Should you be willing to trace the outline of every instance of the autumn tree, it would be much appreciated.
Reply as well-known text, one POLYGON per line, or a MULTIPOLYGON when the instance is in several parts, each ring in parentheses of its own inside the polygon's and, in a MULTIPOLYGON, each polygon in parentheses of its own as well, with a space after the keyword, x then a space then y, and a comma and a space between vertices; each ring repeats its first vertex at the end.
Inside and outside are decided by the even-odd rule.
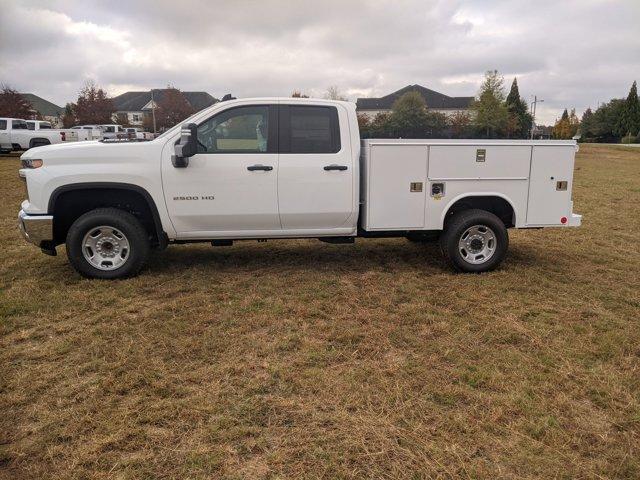
POLYGON ((472 119, 470 115, 466 112, 462 111, 457 111, 450 116, 448 120, 449 125, 451 129, 451 133, 454 138, 465 138, 471 135, 472 125, 472 119))
POLYGON ((479 92, 477 100, 474 101, 472 108, 475 114, 475 125, 479 133, 489 138, 500 136, 505 132, 508 120, 508 111, 505 102, 504 85, 503 87, 504 80, 497 70, 487 71, 479 92))
POLYGON ((156 124, 159 129, 167 129, 176 125, 191 115, 196 112, 181 91, 174 87, 170 87, 162 91, 157 103, 156 114, 156 124))
POLYGON ((570 115, 566 108, 560 118, 554 125, 552 133, 553 137, 557 139, 570 139, 575 136, 579 128, 580 123, 575 113, 575 109, 572 109, 570 115))
POLYGON ((32 105, 18 92, 6 84, 0 84, 0 116, 5 117, 25 119, 33 118, 34 112, 32 105))
POLYGON ((74 112, 77 122, 84 124, 105 124, 112 123, 112 117, 115 110, 113 103, 104 90, 96 85, 93 81, 89 80, 85 84, 80 93, 74 108, 74 112))
POLYGON ((510 91, 506 99, 506 104, 508 115, 506 127, 506 133, 509 138, 527 138, 532 126, 533 118, 528 110, 528 106, 525 100, 520 97, 517 78, 514 78, 510 91))

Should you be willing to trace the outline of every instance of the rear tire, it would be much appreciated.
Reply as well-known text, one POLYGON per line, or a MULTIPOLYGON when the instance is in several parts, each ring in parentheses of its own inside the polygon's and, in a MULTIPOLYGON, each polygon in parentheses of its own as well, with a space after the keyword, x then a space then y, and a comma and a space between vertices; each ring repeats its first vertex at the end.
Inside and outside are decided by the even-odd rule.
POLYGON ((457 213, 447 224, 440 240, 441 249, 445 258, 456 271, 478 273, 494 270, 502 261, 508 249, 509 238, 507 230, 503 222, 496 215, 484 210, 472 209, 457 213))
POLYGON ((135 276, 145 264, 149 255, 150 245, 148 235, 141 222, 128 212, 114 208, 99 208, 86 213, 78 218, 71 226, 66 236, 67 256, 72 266, 82 275, 88 278, 113 279, 135 276))

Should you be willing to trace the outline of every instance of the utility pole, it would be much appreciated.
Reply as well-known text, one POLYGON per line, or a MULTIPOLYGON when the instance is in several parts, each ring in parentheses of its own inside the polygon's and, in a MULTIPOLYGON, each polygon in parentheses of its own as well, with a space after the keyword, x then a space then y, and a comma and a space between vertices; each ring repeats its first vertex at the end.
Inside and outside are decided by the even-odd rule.
POLYGON ((534 100, 531 105, 532 115, 532 125, 531 130, 530 139, 533 140, 534 131, 535 127, 535 121, 536 109, 537 103, 541 102, 545 102, 542 99, 538 100, 537 95, 534 95, 534 100))
POLYGON ((151 102, 152 110, 153 124, 153 128, 154 138, 156 134, 156 123, 155 110, 154 93, 152 88, 151 90, 151 102))

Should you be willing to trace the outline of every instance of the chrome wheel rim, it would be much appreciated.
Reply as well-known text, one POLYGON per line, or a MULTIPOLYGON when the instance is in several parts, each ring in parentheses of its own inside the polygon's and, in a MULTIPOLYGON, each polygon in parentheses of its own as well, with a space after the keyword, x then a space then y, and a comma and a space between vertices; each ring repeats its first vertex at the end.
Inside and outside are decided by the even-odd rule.
POLYGON ((118 229, 111 226, 99 226, 89 230, 83 238, 82 247, 82 251, 85 259, 94 267, 100 270, 107 271, 114 270, 122 266, 128 260, 130 252, 130 245, 126 236, 118 229))
POLYGON ((459 239, 458 250, 463 259, 468 263, 477 265, 485 263, 492 258, 496 250, 497 244, 496 235, 492 229, 485 225, 475 225, 466 229, 459 239))

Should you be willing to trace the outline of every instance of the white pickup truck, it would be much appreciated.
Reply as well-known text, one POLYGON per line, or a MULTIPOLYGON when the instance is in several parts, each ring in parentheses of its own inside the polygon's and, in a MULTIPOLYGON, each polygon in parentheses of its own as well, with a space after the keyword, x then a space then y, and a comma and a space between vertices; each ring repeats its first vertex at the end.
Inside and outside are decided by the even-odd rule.
POLYGON ((152 141, 125 143, 90 142, 34 148, 22 155, 20 175, 25 181, 27 199, 23 202, 18 221, 23 237, 53 256, 57 245, 65 243, 69 261, 84 277, 117 278, 136 274, 143 266, 152 248, 162 249, 171 243, 210 242, 215 246, 230 245, 234 240, 284 238, 314 238, 331 243, 352 243, 356 237, 405 237, 417 241, 439 238, 445 256, 457 271, 480 272, 491 270, 503 260, 508 246, 508 228, 566 227, 580 225, 582 216, 572 213, 571 192, 576 145, 574 141, 433 140, 360 140, 355 104, 330 100, 261 98, 224 101, 197 113, 152 141))
POLYGON ((35 131, 48 130, 53 132, 64 133, 64 135, 61 135, 64 141, 78 141, 97 140, 102 138, 102 132, 98 129, 77 129, 73 128, 65 129, 53 129, 50 122, 37 120, 26 120, 27 128, 30 130, 35 131))
POLYGON ((40 129, 39 122, 13 118, 0 118, 0 152, 8 152, 14 150, 27 150, 34 147, 72 141, 78 141, 79 137, 76 131, 68 130, 57 130, 45 127, 40 129), (30 128, 29 122, 32 123, 30 128))

